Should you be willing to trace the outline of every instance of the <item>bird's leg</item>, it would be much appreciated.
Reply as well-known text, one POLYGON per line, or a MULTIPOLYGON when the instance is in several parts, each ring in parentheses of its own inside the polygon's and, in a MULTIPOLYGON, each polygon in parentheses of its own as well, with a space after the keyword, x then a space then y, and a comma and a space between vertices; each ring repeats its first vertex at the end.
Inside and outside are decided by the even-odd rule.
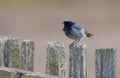
POLYGON ((81 39, 77 40, 76 40, 75 44, 77 44, 80 40, 81 39))
POLYGON ((72 44, 76 43, 77 40, 75 40, 72 44))
POLYGON ((71 43, 69 47, 71 48, 71 46, 75 43, 76 43, 77 40, 76 40, 72 43, 71 43))

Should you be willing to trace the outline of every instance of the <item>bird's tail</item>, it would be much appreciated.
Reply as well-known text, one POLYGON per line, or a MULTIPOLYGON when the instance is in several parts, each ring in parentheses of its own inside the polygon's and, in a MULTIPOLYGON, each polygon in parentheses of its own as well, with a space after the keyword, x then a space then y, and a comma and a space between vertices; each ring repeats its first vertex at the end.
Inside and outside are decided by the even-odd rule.
POLYGON ((91 37, 94 36, 94 35, 90 33, 85 30, 85 33, 87 37, 91 37))
POLYGON ((92 37, 93 35, 94 34, 87 33, 86 36, 88 37, 92 37))

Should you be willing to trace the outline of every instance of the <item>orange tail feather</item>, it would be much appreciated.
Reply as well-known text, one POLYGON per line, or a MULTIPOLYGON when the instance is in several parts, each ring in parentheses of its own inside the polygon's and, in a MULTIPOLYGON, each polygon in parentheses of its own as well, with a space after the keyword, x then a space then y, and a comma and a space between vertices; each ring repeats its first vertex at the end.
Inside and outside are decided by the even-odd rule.
POLYGON ((92 37, 93 35, 94 34, 87 33, 87 35, 86 33, 87 37, 92 37))

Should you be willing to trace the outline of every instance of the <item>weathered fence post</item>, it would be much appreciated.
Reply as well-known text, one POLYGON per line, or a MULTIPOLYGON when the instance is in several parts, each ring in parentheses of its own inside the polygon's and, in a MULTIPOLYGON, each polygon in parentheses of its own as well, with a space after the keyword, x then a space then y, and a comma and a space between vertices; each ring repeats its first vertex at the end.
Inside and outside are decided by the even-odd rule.
POLYGON ((46 74, 50 75, 51 77, 51 75, 55 76, 59 76, 61 78, 65 78, 66 76, 66 63, 65 58, 66 56, 64 48, 64 44, 61 42, 48 42, 47 51, 47 55, 46 60, 47 58, 46 63, 46 74))
POLYGON ((21 68, 25 70, 32 71, 34 70, 34 66, 33 68, 34 64, 34 42, 29 40, 25 40, 22 42, 21 53, 21 68))
POLYGON ((115 73, 116 63, 116 49, 112 48, 109 48, 105 49, 96 49, 96 78, 116 78, 115 75, 116 71, 115 73))
POLYGON ((21 67, 20 56, 20 51, 18 43, 18 39, 14 38, 8 38, 5 43, 4 50, 4 58, 5 66, 7 67, 16 68, 20 68, 21 67))
POLYGON ((4 66, 4 45, 5 41, 9 38, 5 36, 0 36, 0 66, 4 66))
POLYGON ((69 78, 87 78, 87 75, 86 70, 87 72, 86 65, 86 45, 72 45, 70 49, 69 63, 70 67, 69 65, 69 78))

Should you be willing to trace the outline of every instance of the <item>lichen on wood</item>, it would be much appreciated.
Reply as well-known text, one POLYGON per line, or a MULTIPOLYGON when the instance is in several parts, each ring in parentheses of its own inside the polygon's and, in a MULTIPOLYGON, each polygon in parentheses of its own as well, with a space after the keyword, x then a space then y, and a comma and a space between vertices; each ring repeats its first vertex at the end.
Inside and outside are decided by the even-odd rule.
POLYGON ((17 68, 21 68, 21 64, 20 59, 21 61, 20 56, 20 48, 18 43, 18 39, 16 38, 8 38, 5 43, 4 46, 5 44, 4 51, 4 62, 6 67, 17 68))
POLYGON ((22 42, 21 53, 21 65, 22 69, 32 71, 34 70, 34 42, 29 40, 25 40, 22 42))
POLYGON ((0 36, 0 66, 4 66, 4 44, 8 38, 9 37, 4 36, 0 36))
POLYGON ((108 48, 102 49, 104 48, 100 49, 96 49, 96 78, 116 78, 116 73, 115 75, 116 71, 116 49, 114 48, 108 48))
POLYGON ((64 46, 62 42, 48 42, 46 58, 46 74, 55 76, 59 76, 61 78, 65 78, 66 76, 66 63, 65 58, 66 60, 65 56, 66 57, 64 46))
POLYGON ((69 64, 69 78, 87 78, 87 74, 86 71, 87 73, 86 64, 86 45, 73 44, 70 48, 69 64))

